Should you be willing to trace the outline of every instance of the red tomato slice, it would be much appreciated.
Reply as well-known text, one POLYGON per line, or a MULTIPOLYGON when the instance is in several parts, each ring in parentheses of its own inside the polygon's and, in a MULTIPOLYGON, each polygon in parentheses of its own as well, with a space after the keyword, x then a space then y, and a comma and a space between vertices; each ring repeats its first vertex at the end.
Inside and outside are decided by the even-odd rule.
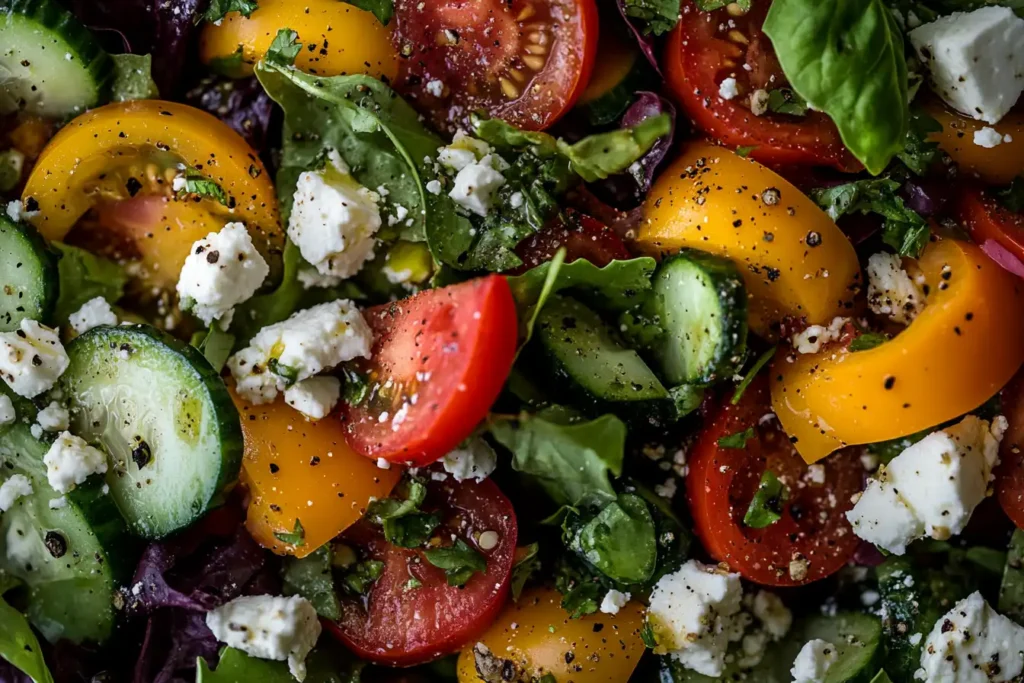
POLYGON ((837 571, 853 557, 859 543, 844 515, 852 506, 851 497, 862 489, 864 470, 857 452, 851 449, 832 456, 820 463, 824 473, 805 464, 775 418, 761 421, 771 410, 767 381, 762 377, 749 387, 738 405, 725 404, 706 424, 691 453, 689 474, 686 480, 687 497, 694 520, 695 531, 710 555, 750 581, 769 586, 796 586, 822 579, 837 571), (769 469, 788 487, 791 496, 783 505, 783 517, 763 530, 744 526, 743 519, 764 472, 769 469), (742 450, 718 446, 718 439, 750 429, 755 433, 742 450))
POLYGON ((1001 206, 997 200, 978 188, 971 188, 961 194, 956 207, 959 219, 968 230, 976 243, 983 246, 986 241, 993 240, 1011 253, 1019 260, 1024 261, 1024 217, 1001 206))
POLYGON ((514 361, 517 336, 517 314, 509 285, 503 277, 494 275, 451 286, 426 291, 407 299, 369 309, 364 316, 376 335, 371 360, 362 362, 359 369, 368 375, 371 387, 369 398, 357 406, 343 404, 341 414, 350 447, 367 457, 418 466, 428 465, 447 454, 466 438, 485 416, 500 392, 514 361))
POLYGON ((1024 529, 1024 372, 1020 372, 1002 392, 1002 409, 1009 422, 1009 428, 1003 439, 1000 452, 1001 463, 996 472, 996 494, 1004 511, 1018 527, 1024 529))
POLYGON ((758 89, 769 90, 787 85, 768 38, 761 29, 770 4, 769 0, 754 0, 752 9, 743 16, 732 16, 727 9, 701 13, 692 2, 685 2, 680 22, 669 38, 664 66, 670 89, 694 123, 707 134, 730 147, 752 146, 751 157, 766 164, 825 165, 845 171, 859 170, 860 165, 844 146, 835 126, 824 113, 810 111, 803 118, 771 113, 754 116, 749 107, 749 94, 758 89), (739 94, 728 101, 719 96, 719 85, 728 77, 736 79, 739 94))
POLYGON ((466 127, 470 113, 480 110, 524 129, 541 130, 550 126, 573 106, 588 84, 597 49, 598 17, 595 0, 459 0, 444 2, 425 2, 421 0, 397 0, 395 4, 396 22, 393 41, 403 59, 396 86, 419 109, 429 114, 437 127, 451 132, 466 127))
POLYGON ((517 254, 524 263, 514 272, 519 273, 551 260, 560 248, 566 248, 566 262, 570 262, 583 258, 602 268, 615 260, 631 259, 631 254, 620 236, 597 220, 584 214, 569 211, 567 223, 560 222, 523 240, 516 248, 517 254))
POLYGON ((495 619, 506 601, 517 541, 517 523, 512 504, 494 483, 487 479, 479 483, 430 482, 424 509, 441 515, 443 522, 436 535, 447 546, 453 533, 486 557, 487 573, 477 573, 461 588, 448 585, 444 572, 427 562, 421 551, 401 548, 387 543, 376 529, 364 522, 346 533, 342 538, 363 550, 367 558, 384 562, 383 575, 374 583, 366 600, 351 598, 342 600, 342 617, 338 623, 324 622, 328 629, 361 658, 387 665, 409 666, 429 661, 458 651, 481 635, 495 619), (482 548, 477 542, 482 532, 494 531, 498 537, 497 545, 489 549, 482 548), (423 585, 409 590, 408 584, 413 577, 423 585))

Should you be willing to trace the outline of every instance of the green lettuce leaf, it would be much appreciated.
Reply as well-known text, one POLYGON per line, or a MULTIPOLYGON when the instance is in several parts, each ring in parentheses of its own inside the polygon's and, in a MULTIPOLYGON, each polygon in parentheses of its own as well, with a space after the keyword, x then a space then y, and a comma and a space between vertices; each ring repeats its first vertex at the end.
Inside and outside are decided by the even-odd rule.
POLYGON ((112 304, 116 302, 123 296, 125 286, 129 279, 122 267, 112 261, 96 256, 85 250, 58 242, 51 242, 51 247, 57 251, 61 257, 58 264, 59 284, 59 295, 54 314, 55 322, 62 325, 67 323, 69 316, 90 300, 97 297, 102 297, 112 304))
POLYGON ((898 194, 901 184, 889 177, 856 181, 828 188, 813 189, 810 193, 811 198, 835 220, 847 213, 857 212, 865 214, 872 213, 883 217, 883 241, 903 256, 918 257, 928 243, 930 232, 928 221, 907 206, 898 194))
POLYGON ((321 547, 309 555, 300 559, 289 555, 283 559, 281 573, 283 594, 287 596, 298 595, 310 601, 319 616, 336 621, 341 617, 340 605, 335 590, 330 544, 321 547))
POLYGON ((606 506, 595 516, 574 532, 570 548, 594 568, 613 581, 628 584, 644 583, 654 574, 658 555, 654 520, 643 498, 633 494, 624 493, 606 506))
MULTIPOLYGON (((643 34, 648 35, 652 34, 658 36, 662 35, 672 30, 678 22, 680 15, 680 0, 622 0, 621 5, 627 17, 643 22, 643 34)), ((697 0, 698 7, 703 11, 713 10, 726 5, 733 0, 697 0)), ((749 0, 740 0, 741 4, 745 2, 749 6, 749 0)))
POLYGON ((380 23, 386 26, 392 20, 394 13, 394 0, 342 0, 359 8, 373 13, 380 23))
POLYGON ((44 659, 40 645, 26 618, 19 612, 9 605, 0 596, 0 656, 26 675, 35 683, 53 683, 53 679, 44 659))

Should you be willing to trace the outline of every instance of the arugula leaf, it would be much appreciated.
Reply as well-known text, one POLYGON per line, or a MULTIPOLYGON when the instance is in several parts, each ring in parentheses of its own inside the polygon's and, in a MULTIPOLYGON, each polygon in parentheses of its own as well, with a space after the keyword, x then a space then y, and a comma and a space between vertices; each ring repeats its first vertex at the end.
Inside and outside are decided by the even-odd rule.
POLYGON ((205 333, 197 333, 193 338, 191 345, 200 351, 216 372, 220 373, 232 351, 235 341, 235 336, 222 330, 215 321, 205 333))
POLYGON ((871 332, 866 332, 861 334, 852 341, 849 346, 849 350, 853 352, 869 350, 877 347, 889 340, 888 336, 884 334, 871 332))
POLYGON ((623 493, 574 533, 570 548, 597 570, 613 581, 630 584, 646 582, 653 575, 657 561, 657 546, 654 521, 644 500, 637 495, 623 493))
POLYGON ((309 555, 301 559, 291 556, 283 558, 281 574, 283 594, 287 596, 298 595, 308 599, 321 617, 337 621, 341 615, 340 606, 335 589, 331 558, 332 551, 329 544, 319 548, 309 555))
POLYGON ((541 563, 539 557, 539 544, 535 542, 527 546, 517 548, 515 562, 513 566, 510 583, 511 593, 513 601, 517 603, 526 584, 535 573, 541 569, 541 563))
POLYGON ((62 325, 67 323, 70 315, 80 309, 82 305, 97 297, 102 297, 111 303, 117 302, 123 295, 129 277, 122 267, 112 261, 96 256, 85 250, 58 242, 51 242, 50 246, 61 256, 58 264, 59 294, 54 313, 54 321, 62 325))
POLYGON ((1010 541, 1003 573, 998 602, 998 611, 1024 626, 1024 530, 1016 529, 1013 534, 1010 541))
POLYGON ((563 412, 550 408, 533 415, 524 414, 515 418, 492 418, 488 428, 496 440, 513 453, 512 468, 535 478, 556 504, 573 506, 596 503, 607 503, 616 499, 616 493, 609 480, 609 474, 619 478, 622 471, 626 434, 626 425, 614 415, 606 415, 591 421, 568 421, 563 412))
MULTIPOLYGON (((678 22, 680 17, 680 0, 621 0, 621 5, 627 17, 638 20, 644 23, 643 34, 660 36, 672 30, 678 22)), ((698 0, 698 6, 705 11, 723 6, 732 0, 698 0)), ((749 6, 750 0, 739 0, 749 6)))
POLYGON ((855 181, 829 188, 811 189, 810 197, 835 220, 847 213, 853 212, 878 214, 883 217, 883 241, 898 251, 901 256, 917 257, 928 243, 930 231, 927 221, 907 206, 898 194, 900 183, 889 178, 878 178, 855 181))
POLYGON ((1019 213, 1024 211, 1024 177, 1017 175, 1013 179, 1009 185, 995 192, 998 201, 1003 207, 1012 212, 1019 213))
POLYGON ((746 391, 759 373, 774 356, 778 347, 776 345, 764 352, 749 369, 735 390, 731 400, 731 405, 737 405, 746 391))
POLYGON ((475 572, 486 572, 487 566, 485 558, 462 539, 458 537, 452 547, 426 549, 423 553, 428 562, 434 566, 445 570, 447 581, 450 586, 462 586, 466 584, 475 572))
POLYGON ((717 440, 717 445, 722 448, 737 449, 744 449, 748 440, 754 438, 754 428, 751 427, 743 431, 722 437, 717 440))
POLYGON ((177 190, 176 197, 180 200, 194 197, 210 199, 216 201, 229 208, 234 208, 234 199, 229 197, 218 183, 190 167, 185 170, 184 175, 180 177, 183 182, 181 189, 177 190))
POLYGON ((303 45, 298 41, 298 33, 288 28, 281 28, 275 36, 263 58, 266 63, 273 64, 280 67, 292 67, 303 45))
POLYGON ((159 91, 151 75, 152 65, 152 55, 114 54, 110 56, 114 63, 114 78, 111 88, 110 100, 114 102, 159 98, 159 91))
POLYGON ((258 8, 258 4, 257 0, 211 0, 207 9, 196 21, 203 20, 214 23, 221 21, 229 12, 238 12, 248 18, 258 8))
POLYGON ((296 518, 294 528, 292 532, 274 532, 275 538, 283 543, 296 547, 301 547, 305 545, 305 532, 303 527, 299 518, 296 518))
POLYGON ((387 26, 393 17, 394 13, 394 0, 342 0, 347 3, 374 14, 374 15, 382 25, 387 26))
POLYGON ((942 126, 938 121, 922 111, 917 110, 912 112, 909 127, 905 141, 904 149, 897 154, 897 158, 913 172, 918 175, 925 175, 930 167, 941 158, 943 153, 936 142, 929 140, 930 134, 942 132, 942 126))
POLYGON ((751 528, 760 529, 768 527, 781 519, 782 511, 782 505, 789 497, 789 491, 772 471, 766 470, 763 474, 757 489, 744 516, 744 524, 751 528))
POLYGON ((882 0, 775 0, 771 5, 763 26, 773 45, 783 70, 793 89, 816 109, 826 112, 835 123, 846 146, 871 174, 878 175, 904 146, 909 124, 908 76, 903 37, 894 17, 882 0))
POLYGON ((24 674, 35 683, 53 683, 53 678, 45 662, 40 645, 25 616, 9 605, 0 596, 0 656, 24 674))
POLYGON ((806 101, 795 92, 787 88, 777 88, 768 92, 768 109, 773 112, 795 116, 805 116, 809 109, 806 101))
POLYGON ((407 479, 398 491, 404 490, 406 497, 402 499, 392 497, 374 501, 368 506, 366 517, 383 528, 385 540, 400 547, 415 548, 424 544, 442 521, 437 515, 422 512, 419 508, 426 496, 426 487, 420 482, 414 479, 407 479))

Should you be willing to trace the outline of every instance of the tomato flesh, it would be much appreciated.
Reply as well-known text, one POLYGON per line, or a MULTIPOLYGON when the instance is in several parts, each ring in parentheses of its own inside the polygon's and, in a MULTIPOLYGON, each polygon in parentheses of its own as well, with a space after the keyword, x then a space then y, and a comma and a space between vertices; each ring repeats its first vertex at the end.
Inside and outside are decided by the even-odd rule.
POLYGON ((349 445, 361 455, 420 467, 440 459, 465 439, 485 416, 498 396, 513 364, 517 337, 517 319, 514 301, 506 279, 494 275, 451 286, 426 291, 407 299, 369 309, 364 314, 375 336, 371 359, 358 365, 370 383, 369 397, 357 406, 345 404, 340 410, 349 445))
POLYGON ((669 38, 664 66, 669 87, 687 114, 701 130, 725 145, 732 147, 754 147, 749 156, 769 165, 824 165, 847 171, 859 171, 860 165, 844 146, 835 126, 824 113, 809 111, 803 118, 768 112, 756 117, 746 105, 751 92, 758 89, 766 90, 783 87, 786 81, 769 41, 761 29, 770 4, 769 0, 755 0, 750 11, 743 15, 734 17, 725 9, 701 13, 693 3, 685 3, 680 22, 669 38), (736 79, 740 95, 728 100, 719 96, 719 85, 729 77, 736 79))
POLYGON ((429 564, 420 550, 406 549, 387 543, 377 529, 364 521, 345 534, 343 540, 361 549, 366 558, 384 562, 383 574, 373 585, 366 599, 350 597, 342 600, 342 616, 338 623, 324 622, 328 629, 361 658, 386 665, 411 666, 456 652, 479 637, 498 615, 507 598, 517 539, 517 523, 512 504, 492 481, 454 483, 450 481, 428 483, 428 495, 423 507, 440 515, 443 521, 435 535, 447 546, 453 533, 484 556, 487 562, 487 572, 474 574, 463 587, 448 586, 444 571, 429 564), (486 530, 498 533, 497 545, 487 550, 476 541, 486 530), (421 582, 419 587, 410 589, 408 583, 413 578, 421 582))
POLYGON ((1000 453, 1001 462, 996 471, 996 494, 1003 509, 1017 527, 1024 529, 1024 372, 1020 372, 1016 377, 1004 390, 1001 396, 1003 411, 1009 422, 1009 428, 1002 441, 1000 453))
POLYGON ((960 221, 968 230, 973 240, 980 245, 984 245, 988 240, 993 240, 1020 260, 1024 262, 1024 216, 1006 209, 995 199, 980 189, 974 188, 962 193, 957 204, 957 211, 960 221))
POLYGON ((708 422, 692 451, 686 491, 697 534, 710 555, 754 583, 773 586, 797 586, 830 576, 851 559, 859 543, 844 514, 852 507, 851 497, 862 489, 864 471, 857 451, 844 451, 816 464, 823 469, 810 470, 791 443, 771 412, 767 382, 762 378, 750 386, 737 406, 725 405, 708 422), (789 497, 782 505, 782 518, 764 529, 753 529, 742 521, 765 471, 770 469, 789 490, 789 497), (751 429, 755 432, 744 448, 723 448, 717 440, 751 429))
POLYGON ((460 0, 452 2, 424 2, 420 0, 398 0, 395 4, 396 22, 393 40, 402 60, 396 87, 421 110, 430 114, 436 126, 450 132, 466 126, 470 114, 480 110, 527 130, 546 129, 571 108, 587 86, 597 50, 598 22, 595 0, 460 0))
POLYGON ((631 255, 621 237, 598 220, 576 212, 570 212, 568 221, 555 224, 523 240, 516 248, 516 253, 524 263, 515 272, 523 272, 552 259, 559 249, 566 248, 565 262, 570 262, 580 259, 585 259, 602 268, 613 261, 630 259, 631 255))

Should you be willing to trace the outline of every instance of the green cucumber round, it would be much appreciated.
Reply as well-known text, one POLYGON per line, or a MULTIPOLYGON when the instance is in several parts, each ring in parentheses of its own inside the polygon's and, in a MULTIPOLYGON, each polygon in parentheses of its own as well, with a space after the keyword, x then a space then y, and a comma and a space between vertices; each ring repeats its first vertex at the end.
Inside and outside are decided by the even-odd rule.
POLYGON ((240 418, 224 382, 197 350, 147 325, 97 327, 72 341, 66 348, 71 363, 61 378, 61 387, 68 398, 72 432, 107 451, 112 461, 106 476, 111 495, 134 533, 147 539, 158 539, 190 525, 219 501, 221 492, 238 478, 243 448, 240 418))
POLYGON ((50 322, 58 296, 59 281, 57 256, 49 249, 40 235, 28 224, 12 221, 5 215, 0 215, 0 333, 18 329, 22 320, 27 319, 50 322))
POLYGON ((79 114, 105 100, 114 74, 114 63, 89 30, 55 0, 0 0, 0 114, 19 110, 51 118, 62 118, 79 114))

